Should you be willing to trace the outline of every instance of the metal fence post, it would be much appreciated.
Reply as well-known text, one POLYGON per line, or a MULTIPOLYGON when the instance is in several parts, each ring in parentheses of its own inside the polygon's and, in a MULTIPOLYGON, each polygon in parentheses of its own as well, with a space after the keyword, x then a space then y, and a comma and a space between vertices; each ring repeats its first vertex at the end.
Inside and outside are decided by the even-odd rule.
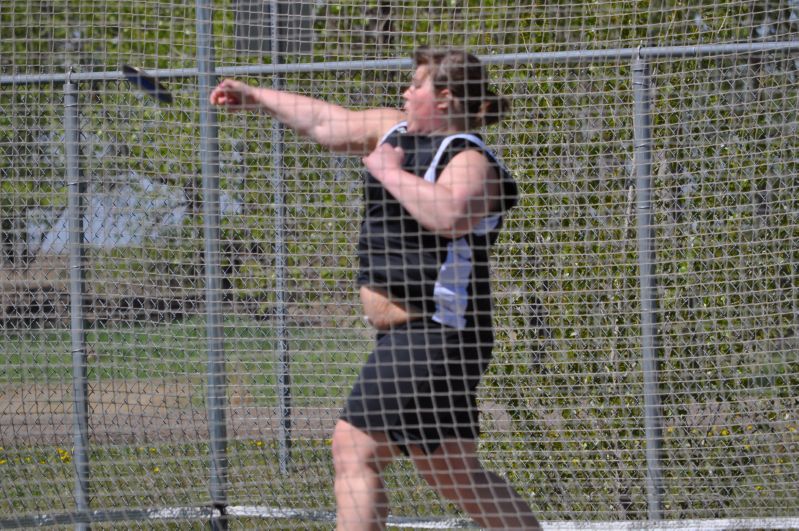
MULTIPOLYGON (((272 124, 272 136, 271 151, 273 167, 273 188, 275 208, 275 224, 276 326, 276 336, 278 363, 277 367, 277 384, 279 419, 279 464, 281 473, 287 474, 290 466, 291 436, 291 384, 286 323, 287 316, 286 297, 286 279, 287 275, 285 231, 286 203, 285 179, 283 173, 283 126, 275 120, 272 124)), ((272 0, 270 4, 271 11, 270 26, 271 50, 272 65, 279 65, 281 58, 284 47, 279 32, 279 1, 272 0)), ((282 74, 276 72, 273 76, 273 88, 280 91, 283 87, 282 74)))
POLYGON ((86 184, 83 180, 80 165, 80 134, 78 96, 78 86, 68 77, 63 87, 65 112, 64 116, 66 175, 68 187, 68 223, 71 330, 71 341, 73 372, 73 440, 74 447, 73 458, 76 473, 74 493, 78 520, 84 520, 75 524, 75 530, 88 530, 89 494, 88 416, 88 377, 84 311, 85 301, 85 257, 84 212, 83 199, 86 192, 86 184))
POLYGON ((202 178, 205 250, 205 290, 208 361, 208 402, 207 406, 210 443, 210 483, 209 488, 212 505, 221 512, 221 516, 211 518, 211 529, 227 529, 227 520, 225 514, 227 503, 228 475, 226 410, 227 406, 223 323, 222 319, 221 230, 218 128, 216 112, 209 102, 209 95, 215 82, 212 31, 212 15, 207 0, 197 0, 197 56, 201 138, 200 151, 202 178))
POLYGON ((652 143, 650 77, 648 65, 638 54, 633 60, 632 69, 633 99, 634 158, 637 198, 637 234, 639 255, 641 311, 642 358, 644 389, 648 515, 650 520, 662 520, 662 507, 663 487, 661 458, 662 448, 662 412, 658 384, 657 353, 657 324, 656 261, 654 245, 655 238, 651 194, 652 189, 651 160, 652 143))

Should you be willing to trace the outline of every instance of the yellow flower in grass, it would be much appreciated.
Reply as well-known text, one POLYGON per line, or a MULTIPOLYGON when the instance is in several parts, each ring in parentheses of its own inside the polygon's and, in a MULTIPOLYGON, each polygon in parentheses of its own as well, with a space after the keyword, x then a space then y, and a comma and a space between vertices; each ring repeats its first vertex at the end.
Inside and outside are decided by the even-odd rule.
POLYGON ((67 463, 71 462, 71 456, 70 452, 66 450, 61 448, 57 448, 56 450, 58 454, 59 458, 63 463, 67 463))

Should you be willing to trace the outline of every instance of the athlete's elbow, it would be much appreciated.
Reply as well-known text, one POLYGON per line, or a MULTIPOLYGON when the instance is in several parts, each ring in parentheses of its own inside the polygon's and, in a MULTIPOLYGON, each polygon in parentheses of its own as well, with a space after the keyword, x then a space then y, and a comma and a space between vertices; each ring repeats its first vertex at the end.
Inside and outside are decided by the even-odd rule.
POLYGON ((489 205, 485 201, 472 199, 468 197, 461 197, 454 195, 450 201, 439 201, 431 211, 430 215, 433 221, 434 231, 438 235, 454 239, 459 238, 472 232, 475 228, 487 214, 489 205))
POLYGON ((307 136, 314 142, 330 152, 350 155, 367 154, 367 149, 363 143, 347 135, 340 134, 328 126, 318 126, 308 131, 307 136))

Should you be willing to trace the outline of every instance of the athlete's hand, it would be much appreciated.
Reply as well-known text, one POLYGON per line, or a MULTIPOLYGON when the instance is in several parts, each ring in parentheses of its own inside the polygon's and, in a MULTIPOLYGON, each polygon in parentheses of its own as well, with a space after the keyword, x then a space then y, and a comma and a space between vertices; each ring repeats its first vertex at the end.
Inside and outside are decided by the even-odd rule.
POLYGON ((214 105, 223 106, 232 111, 257 109, 259 107, 258 102, 255 96, 257 89, 242 82, 230 79, 225 79, 210 93, 210 102, 214 105))
POLYGON ((383 143, 377 147, 367 156, 362 159, 366 168, 376 179, 381 180, 383 176, 389 173, 402 170, 402 165, 405 155, 403 149, 399 147, 394 147, 387 143, 383 143))

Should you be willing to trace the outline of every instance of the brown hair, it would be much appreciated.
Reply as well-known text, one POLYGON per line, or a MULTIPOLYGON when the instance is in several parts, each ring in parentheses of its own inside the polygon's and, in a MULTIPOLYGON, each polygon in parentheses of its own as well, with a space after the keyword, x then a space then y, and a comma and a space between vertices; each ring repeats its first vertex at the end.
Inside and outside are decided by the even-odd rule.
POLYGON ((432 49, 423 45, 414 52, 414 61, 417 66, 427 66, 435 90, 448 89, 463 113, 467 127, 471 128, 494 124, 500 120, 510 107, 509 101, 500 96, 489 86, 487 72, 484 66, 476 56, 461 50, 453 49, 432 49))

